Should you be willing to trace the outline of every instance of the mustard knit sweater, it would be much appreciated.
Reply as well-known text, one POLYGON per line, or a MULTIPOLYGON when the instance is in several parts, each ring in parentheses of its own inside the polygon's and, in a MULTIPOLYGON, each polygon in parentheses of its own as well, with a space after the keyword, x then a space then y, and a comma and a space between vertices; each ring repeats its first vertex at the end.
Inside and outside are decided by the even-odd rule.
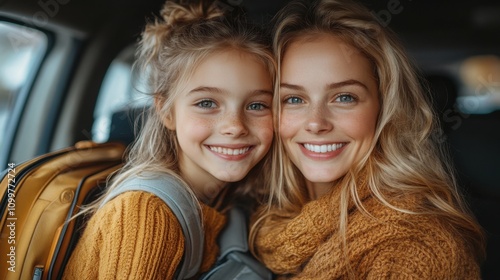
MULTIPOLYGON (((266 218, 257 233, 255 247, 257 254, 270 269, 279 275, 278 279, 348 279, 349 269, 354 279, 462 279, 471 280, 480 278, 480 270, 478 264, 460 236, 456 236, 446 221, 436 216, 406 214, 387 207, 370 195, 366 187, 359 194, 365 208, 373 217, 365 215, 351 203, 348 213, 347 238, 347 257, 351 263, 346 263, 342 248, 342 239, 339 233, 339 211, 340 191, 336 190, 304 206, 301 212, 289 218, 275 215, 266 218)), ((416 211, 421 201, 413 197, 405 197, 396 201, 397 206, 416 211)))
MULTIPOLYGON (((172 279, 183 255, 184 249, 184 238, 180 225, 168 206, 159 198, 149 193, 133 191, 121 194, 109 202, 92 216, 65 269, 64 279, 172 279)), ((218 248, 216 240, 218 234, 225 224, 226 218, 220 213, 202 203, 203 224, 205 231, 205 239, 203 251, 203 259, 200 272, 208 270, 216 260, 218 253, 218 248)))

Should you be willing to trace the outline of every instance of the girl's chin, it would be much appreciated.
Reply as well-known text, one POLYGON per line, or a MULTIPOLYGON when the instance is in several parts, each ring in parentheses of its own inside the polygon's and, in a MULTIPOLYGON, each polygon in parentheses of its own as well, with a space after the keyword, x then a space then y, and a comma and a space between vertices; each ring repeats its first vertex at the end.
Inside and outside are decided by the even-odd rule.
POLYGON ((222 182, 227 183, 237 182, 243 179, 246 176, 239 174, 225 174, 221 175, 215 175, 214 177, 218 180, 222 182))

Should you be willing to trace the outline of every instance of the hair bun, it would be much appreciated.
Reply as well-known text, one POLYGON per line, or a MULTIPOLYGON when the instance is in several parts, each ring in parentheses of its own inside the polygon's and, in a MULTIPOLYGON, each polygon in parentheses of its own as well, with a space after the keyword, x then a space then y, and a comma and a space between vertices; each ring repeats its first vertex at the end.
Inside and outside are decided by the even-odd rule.
POLYGON ((144 61, 150 61, 157 55, 158 55, 165 39, 169 37, 173 30, 179 25, 198 22, 204 20, 211 19, 223 16, 224 12, 216 5, 216 1, 210 0, 197 0, 193 1, 185 0, 179 0, 180 4, 174 1, 168 0, 167 1, 160 12, 161 18, 154 21, 146 25, 141 37, 141 47, 138 53, 139 56, 146 57, 144 61))
POLYGON ((222 16, 224 14, 222 10, 218 8, 215 1, 185 1, 185 0, 178 3, 171 1, 167 1, 160 12, 161 16, 167 25, 172 26, 185 23, 194 22, 201 20, 211 19, 222 16))

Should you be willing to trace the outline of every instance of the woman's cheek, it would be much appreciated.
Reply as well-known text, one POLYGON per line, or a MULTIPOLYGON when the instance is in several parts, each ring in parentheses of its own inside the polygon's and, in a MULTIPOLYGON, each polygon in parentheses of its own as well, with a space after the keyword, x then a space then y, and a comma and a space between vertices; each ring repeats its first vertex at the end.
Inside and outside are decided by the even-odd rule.
POLYGON ((298 125, 297 124, 297 120, 293 119, 295 118, 290 118, 288 115, 282 114, 279 125, 279 132, 282 137, 286 137, 290 135, 294 130, 294 126, 298 125))

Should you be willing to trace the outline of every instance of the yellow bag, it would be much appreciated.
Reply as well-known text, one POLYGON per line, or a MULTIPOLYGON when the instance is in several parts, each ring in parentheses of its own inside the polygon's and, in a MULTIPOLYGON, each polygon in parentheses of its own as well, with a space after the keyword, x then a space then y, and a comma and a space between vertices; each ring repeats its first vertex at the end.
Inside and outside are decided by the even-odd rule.
POLYGON ((79 207, 95 199, 100 193, 108 176, 122 166, 122 157, 126 146, 119 143, 111 143, 99 144, 89 141, 82 141, 72 147, 40 156, 32 160, 18 165, 10 164, 0 183, 0 217, 0 279, 57 279, 61 278, 65 265, 80 235, 80 229, 82 225, 82 219, 74 219, 67 223, 68 219, 78 212, 79 207))

